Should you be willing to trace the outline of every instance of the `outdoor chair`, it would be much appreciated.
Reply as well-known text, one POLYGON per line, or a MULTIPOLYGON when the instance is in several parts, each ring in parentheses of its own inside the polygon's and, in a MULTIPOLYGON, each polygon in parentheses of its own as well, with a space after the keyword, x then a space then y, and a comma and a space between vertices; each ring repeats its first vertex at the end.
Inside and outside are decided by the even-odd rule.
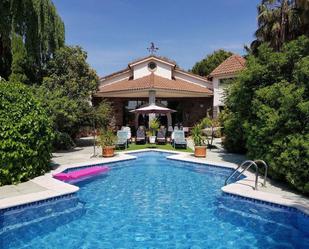
POLYGON ((183 148, 187 148, 187 142, 185 138, 185 135, 183 130, 177 130, 173 132, 175 133, 174 134, 173 147, 175 148, 179 147, 183 148))
POLYGON ((165 144, 166 142, 166 130, 165 128, 161 128, 157 133, 157 143, 160 144, 165 144))
POLYGON ((145 131, 142 127, 140 127, 137 129, 136 136, 136 143, 144 143, 146 142, 145 131))
POLYGON ((127 132, 128 131, 122 130, 118 130, 117 133, 117 137, 116 148, 121 148, 126 149, 128 147, 127 132))
POLYGON ((124 126, 123 125, 122 130, 127 132, 127 138, 128 142, 130 142, 132 134, 131 136, 131 128, 128 126, 124 126))

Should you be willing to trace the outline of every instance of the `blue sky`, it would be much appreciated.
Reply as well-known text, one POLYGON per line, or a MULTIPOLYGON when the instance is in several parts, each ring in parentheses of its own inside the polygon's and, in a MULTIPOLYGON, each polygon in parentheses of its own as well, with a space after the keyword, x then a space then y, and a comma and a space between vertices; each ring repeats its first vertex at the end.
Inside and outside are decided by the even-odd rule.
POLYGON ((125 68, 130 61, 148 55, 147 47, 152 40, 160 49, 158 55, 167 57, 176 61, 181 68, 188 70, 198 61, 214 50, 222 48, 240 54, 244 53, 243 46, 250 43, 253 39, 257 24, 257 13, 256 6, 261 0, 138 0, 52 0, 65 24, 66 32, 66 43, 70 45, 81 45, 88 53, 88 62, 97 72, 99 76, 107 75, 121 69, 125 68))

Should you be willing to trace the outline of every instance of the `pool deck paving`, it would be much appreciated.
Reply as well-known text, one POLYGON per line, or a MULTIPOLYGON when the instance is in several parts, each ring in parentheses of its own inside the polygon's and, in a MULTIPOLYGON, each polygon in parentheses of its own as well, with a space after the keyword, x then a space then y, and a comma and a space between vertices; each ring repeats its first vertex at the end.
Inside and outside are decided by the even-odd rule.
MULTIPOLYGON (((96 157, 93 156, 94 152, 93 146, 85 146, 83 147, 77 147, 71 151, 59 152, 53 154, 52 163, 52 171, 43 175, 35 178, 29 181, 15 185, 7 185, 0 188, 0 209, 6 208, 59 196, 73 193, 79 190, 79 187, 54 179, 51 175, 69 168, 95 164, 102 164, 125 160, 133 160, 135 157, 129 154, 135 151, 129 151, 118 152, 114 158, 101 158, 100 148, 96 148, 96 157)), ((258 190, 254 190, 254 183, 255 177, 253 172, 247 171, 245 174, 246 178, 222 187, 222 191, 231 194, 273 203, 286 206, 294 207, 309 215, 309 199, 290 189, 286 186, 267 179, 266 187, 262 186, 262 175, 259 178, 258 190)), ((216 139, 213 144, 217 146, 217 149, 207 150, 207 158, 197 158, 191 153, 172 151, 168 151, 177 154, 173 154, 167 157, 172 160, 178 160, 231 168, 235 169, 237 165, 247 159, 242 155, 227 153, 222 147, 219 139, 216 139)), ((188 139, 188 146, 193 147, 192 141, 188 139)), ((147 151, 151 150, 166 151, 157 149, 146 149, 141 151, 147 151)))

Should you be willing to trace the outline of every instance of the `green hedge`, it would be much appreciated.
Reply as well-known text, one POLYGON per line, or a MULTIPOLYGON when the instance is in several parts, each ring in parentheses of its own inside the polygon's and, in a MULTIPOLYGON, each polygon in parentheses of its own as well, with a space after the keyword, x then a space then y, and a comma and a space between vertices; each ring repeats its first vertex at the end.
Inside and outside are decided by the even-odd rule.
POLYGON ((271 177, 285 181, 304 193, 309 193, 309 38, 304 36, 286 44, 280 52, 275 52, 266 44, 262 44, 259 48, 257 55, 249 55, 247 61, 247 67, 234 82, 228 91, 226 102, 226 109, 222 116, 224 130, 226 138, 223 146, 230 151, 246 152, 251 159, 263 159, 269 164, 271 177))
POLYGON ((30 89, 24 85, 20 83, 4 82, 0 82, 0 185, 13 184, 21 182, 42 174, 49 170, 49 161, 51 157, 51 146, 53 135, 49 119, 44 110, 33 96, 30 89))

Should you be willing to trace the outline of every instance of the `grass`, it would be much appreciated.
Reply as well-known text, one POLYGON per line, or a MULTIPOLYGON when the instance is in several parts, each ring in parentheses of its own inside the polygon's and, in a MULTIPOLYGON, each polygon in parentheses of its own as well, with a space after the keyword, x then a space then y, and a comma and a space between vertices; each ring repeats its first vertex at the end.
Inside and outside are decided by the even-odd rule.
MULTIPOLYGON (((139 150, 144 149, 148 149, 152 148, 168 150, 172 151, 187 152, 193 152, 188 146, 187 149, 182 149, 178 148, 176 149, 170 144, 169 143, 160 145, 156 144, 139 144, 131 143, 127 149, 126 151, 139 150)), ((117 151, 124 151, 126 150, 121 149, 117 149, 117 151)))

